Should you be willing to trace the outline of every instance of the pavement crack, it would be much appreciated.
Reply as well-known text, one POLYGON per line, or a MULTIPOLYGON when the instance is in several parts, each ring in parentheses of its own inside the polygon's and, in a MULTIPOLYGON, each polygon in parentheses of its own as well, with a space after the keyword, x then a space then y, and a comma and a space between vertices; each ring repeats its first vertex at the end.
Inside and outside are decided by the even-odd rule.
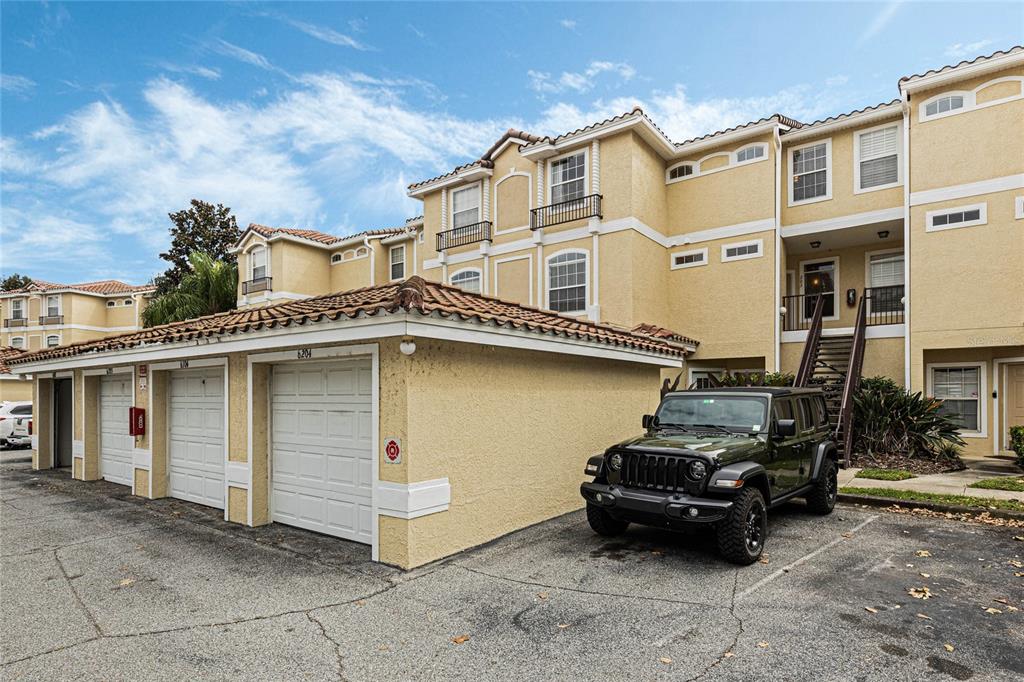
POLYGON ((59 556, 58 549, 53 549, 53 556, 61 572, 63 577, 75 600, 99 637, 104 637, 105 634, 91 611, 87 606, 73 583, 70 575, 59 556))
POLYGON ((731 599, 728 611, 730 615, 736 622, 738 626, 731 642, 725 650, 720 654, 718 658, 709 665, 700 673, 686 680, 685 682, 694 682, 702 678, 728 658, 733 656, 733 649, 737 646, 739 639, 744 634, 744 622, 736 613, 738 582, 740 570, 735 568, 734 573, 734 584, 732 590, 731 599))
POLYGON ((330 635, 321 621, 312 615, 312 609, 305 612, 306 617, 309 621, 317 626, 322 636, 326 639, 333 645, 338 672, 338 679, 344 681, 346 680, 344 673, 344 660, 341 649, 341 644, 330 635))

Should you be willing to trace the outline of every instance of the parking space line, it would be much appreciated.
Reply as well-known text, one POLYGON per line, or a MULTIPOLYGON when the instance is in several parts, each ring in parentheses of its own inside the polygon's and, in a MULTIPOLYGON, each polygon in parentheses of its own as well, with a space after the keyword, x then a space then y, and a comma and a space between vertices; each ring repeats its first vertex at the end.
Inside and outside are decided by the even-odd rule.
POLYGON ((813 558, 822 552, 848 539, 854 534, 878 518, 880 515, 873 515, 858 525, 848 532, 848 536, 842 536, 822 546, 768 575, 744 590, 737 595, 737 600, 742 599, 778 577, 813 558))

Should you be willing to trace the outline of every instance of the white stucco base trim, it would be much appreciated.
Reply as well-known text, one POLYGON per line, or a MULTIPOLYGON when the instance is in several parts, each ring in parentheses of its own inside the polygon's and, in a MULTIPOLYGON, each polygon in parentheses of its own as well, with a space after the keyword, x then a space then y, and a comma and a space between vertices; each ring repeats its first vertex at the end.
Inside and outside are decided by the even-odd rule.
POLYGON ((375 491, 378 502, 378 514, 409 519, 449 510, 451 491, 448 478, 443 478, 407 484, 379 481, 375 491))

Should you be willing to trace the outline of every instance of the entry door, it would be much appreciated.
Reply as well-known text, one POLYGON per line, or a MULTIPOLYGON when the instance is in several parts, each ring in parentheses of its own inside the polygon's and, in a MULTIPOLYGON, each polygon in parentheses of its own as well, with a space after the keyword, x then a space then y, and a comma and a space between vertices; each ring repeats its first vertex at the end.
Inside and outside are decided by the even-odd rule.
POLYGON ((823 293, 823 318, 835 317, 836 313, 835 290, 835 278, 836 262, 831 260, 819 262, 803 264, 802 283, 803 292, 805 296, 804 303, 804 317, 809 318, 813 316, 816 300, 814 295, 823 293))
POLYGON ((73 410, 73 384, 71 379, 58 379, 54 385, 54 432, 53 437, 54 467, 71 467, 73 456, 72 452, 73 436, 72 430, 73 410))
POLYGON ((1009 448, 1009 428, 1013 426, 1024 426, 1024 364, 1007 366, 1007 384, 1005 394, 1006 398, 1005 417, 1006 415, 1005 447, 1009 448))
POLYGON ((132 485, 132 437, 128 435, 129 419, 128 413, 132 400, 132 375, 128 373, 101 377, 100 386, 100 472, 103 479, 123 485, 132 485))
POLYGON ((364 543, 372 542, 371 500, 372 496, 372 371, 369 357, 323 363, 297 363, 274 366, 272 381, 272 520, 364 543))
POLYGON ((224 509, 225 432, 224 394, 224 370, 220 367, 172 371, 170 378, 168 453, 168 472, 170 496, 212 507, 224 509))

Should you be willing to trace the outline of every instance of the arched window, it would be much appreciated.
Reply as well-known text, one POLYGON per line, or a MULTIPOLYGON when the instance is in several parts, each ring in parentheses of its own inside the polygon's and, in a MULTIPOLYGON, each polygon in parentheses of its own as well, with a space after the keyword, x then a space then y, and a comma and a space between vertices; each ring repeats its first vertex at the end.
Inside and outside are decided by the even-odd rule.
POLYGON ((933 100, 925 105, 925 116, 933 116, 950 111, 963 108, 964 106, 964 97, 961 95, 949 95, 933 100))
POLYGON ((557 254, 547 260, 548 274, 548 308, 556 312, 572 314, 582 314, 587 308, 588 272, 586 251, 570 251, 557 254))
POLYGON ((468 292, 477 293, 481 292, 482 277, 480 269, 464 269, 452 274, 450 280, 452 285, 460 288, 468 292))
POLYGON ((55 347, 60 345, 60 341, 59 336, 55 335, 50 335, 46 337, 46 342, 45 344, 47 348, 55 347))
POLYGON ((23 337, 11 337, 10 343, 13 348, 21 349, 25 347, 25 342, 23 337))
POLYGON ((668 170, 668 180, 674 180, 681 179, 685 177, 692 176, 694 172, 694 166, 690 163, 682 163, 684 164, 676 165, 668 170))
POLYGON ((250 251, 249 255, 251 279, 256 280, 267 277, 267 251, 265 247, 261 246, 257 246, 250 251))
POLYGON ((755 144, 742 148, 736 152, 736 162, 739 163, 750 161, 760 158, 764 158, 766 156, 767 148, 767 144, 755 144))

